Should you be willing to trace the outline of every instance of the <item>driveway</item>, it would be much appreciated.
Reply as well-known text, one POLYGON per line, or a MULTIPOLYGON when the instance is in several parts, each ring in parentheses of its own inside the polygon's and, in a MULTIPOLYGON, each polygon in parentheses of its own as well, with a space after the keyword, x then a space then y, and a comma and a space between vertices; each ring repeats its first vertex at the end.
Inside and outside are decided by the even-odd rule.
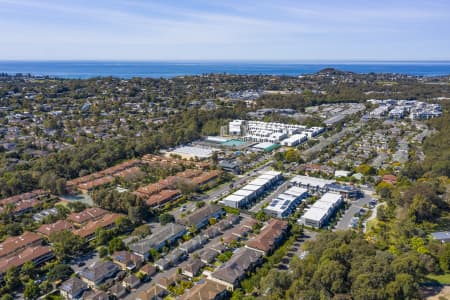
POLYGON ((75 273, 79 273, 81 270, 90 265, 101 260, 97 252, 90 252, 90 253, 83 255, 76 259, 74 264, 70 264, 71 268, 73 269, 75 273))
POLYGON ((348 229, 352 219, 356 213, 358 213, 360 210, 364 205, 368 205, 372 198, 371 196, 365 193, 364 192, 364 197, 357 200, 352 201, 352 203, 345 213, 341 218, 333 230, 344 230, 348 229))

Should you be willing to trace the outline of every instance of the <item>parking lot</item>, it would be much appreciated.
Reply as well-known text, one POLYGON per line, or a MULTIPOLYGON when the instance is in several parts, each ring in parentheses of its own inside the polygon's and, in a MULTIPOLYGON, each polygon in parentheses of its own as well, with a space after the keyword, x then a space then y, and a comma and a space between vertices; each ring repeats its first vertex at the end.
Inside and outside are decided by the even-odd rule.
POLYGON ((338 222, 334 230, 345 230, 351 227, 353 217, 360 212, 361 209, 366 205, 368 206, 370 202, 373 198, 369 195, 366 193, 364 193, 364 197, 358 199, 353 201, 352 202, 350 206, 346 211, 345 213, 338 222))

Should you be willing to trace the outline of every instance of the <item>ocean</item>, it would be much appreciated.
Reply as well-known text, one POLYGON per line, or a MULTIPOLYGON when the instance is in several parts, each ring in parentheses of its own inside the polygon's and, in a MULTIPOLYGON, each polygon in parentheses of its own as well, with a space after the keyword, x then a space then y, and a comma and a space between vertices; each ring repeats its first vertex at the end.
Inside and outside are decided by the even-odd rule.
POLYGON ((281 62, 213 61, 209 62, 171 61, 166 62, 148 61, 139 62, 121 61, 0 61, 0 73, 17 74, 17 73, 66 78, 81 79, 110 76, 122 78, 142 77, 161 78, 169 78, 178 76, 199 75, 210 73, 218 73, 252 75, 262 74, 267 75, 279 75, 296 76, 314 73, 325 68, 333 68, 344 71, 350 71, 358 73, 394 73, 421 76, 441 76, 450 75, 450 61, 410 61, 398 62, 392 61, 384 62, 380 61, 376 62, 369 61, 365 62, 281 62))

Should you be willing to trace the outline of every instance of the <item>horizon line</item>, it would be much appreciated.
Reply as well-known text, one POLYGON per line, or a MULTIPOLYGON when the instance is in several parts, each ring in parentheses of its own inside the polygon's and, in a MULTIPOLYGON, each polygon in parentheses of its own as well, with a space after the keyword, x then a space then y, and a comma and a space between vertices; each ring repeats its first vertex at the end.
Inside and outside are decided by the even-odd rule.
POLYGON ((383 59, 150 59, 76 59, 0 59, 0 62, 4 63, 13 62, 70 62, 118 62, 141 63, 181 63, 185 62, 194 63, 207 63, 226 62, 230 63, 235 62, 260 63, 272 63, 295 64, 304 64, 327 63, 333 64, 334 63, 450 63, 450 59, 427 59, 429 60, 421 59, 383 59))

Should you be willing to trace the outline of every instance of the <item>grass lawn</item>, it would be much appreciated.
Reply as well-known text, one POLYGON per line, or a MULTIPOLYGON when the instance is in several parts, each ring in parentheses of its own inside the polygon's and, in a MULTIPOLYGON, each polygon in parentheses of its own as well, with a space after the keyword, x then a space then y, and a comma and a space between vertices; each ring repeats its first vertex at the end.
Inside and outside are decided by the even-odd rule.
POLYGON ((430 274, 429 276, 428 274, 426 278, 432 280, 432 281, 436 281, 443 285, 450 285, 450 274, 446 274, 440 275, 430 274))

